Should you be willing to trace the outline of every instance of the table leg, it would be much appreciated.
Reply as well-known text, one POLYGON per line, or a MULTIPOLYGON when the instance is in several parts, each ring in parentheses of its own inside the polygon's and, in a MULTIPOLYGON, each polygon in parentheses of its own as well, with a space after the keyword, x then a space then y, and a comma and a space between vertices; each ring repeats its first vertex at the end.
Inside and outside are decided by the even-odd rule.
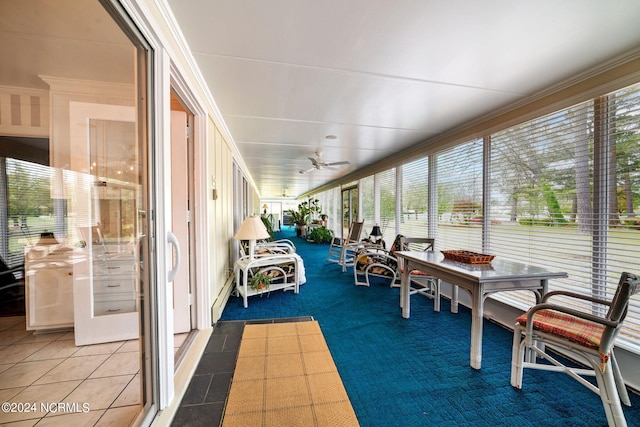
POLYGON ((409 276, 410 268, 406 259, 404 263, 404 268, 402 272, 401 278, 400 297, 400 305, 402 309, 402 314, 403 318, 410 318, 410 292, 409 287, 410 283, 409 280, 409 276))
POLYGON ((483 319, 483 293, 482 284, 478 288, 471 291, 472 305, 471 343, 470 358, 470 366, 475 369, 481 369, 482 351, 483 319))
POLYGON ((454 284, 452 284, 451 305, 451 310, 450 308, 451 313, 458 313, 458 295, 459 287, 454 284))

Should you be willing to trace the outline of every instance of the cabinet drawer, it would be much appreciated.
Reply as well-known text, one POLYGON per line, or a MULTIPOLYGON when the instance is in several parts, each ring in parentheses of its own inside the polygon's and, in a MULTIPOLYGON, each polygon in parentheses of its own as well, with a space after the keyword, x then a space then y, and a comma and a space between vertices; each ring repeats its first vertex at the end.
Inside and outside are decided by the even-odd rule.
POLYGON ((101 276, 122 275, 127 274, 131 275, 134 270, 134 266, 132 262, 95 262, 94 260, 93 267, 94 270, 93 273, 96 276, 101 276))
POLYGON ((94 278, 93 285, 94 293, 97 294, 107 293, 132 292, 136 289, 134 279, 130 276, 118 276, 107 278, 94 278))
POLYGON ((104 301, 94 301, 94 315, 98 316, 116 314, 122 313, 133 312, 137 311, 136 302, 134 299, 130 299, 126 300, 104 301))

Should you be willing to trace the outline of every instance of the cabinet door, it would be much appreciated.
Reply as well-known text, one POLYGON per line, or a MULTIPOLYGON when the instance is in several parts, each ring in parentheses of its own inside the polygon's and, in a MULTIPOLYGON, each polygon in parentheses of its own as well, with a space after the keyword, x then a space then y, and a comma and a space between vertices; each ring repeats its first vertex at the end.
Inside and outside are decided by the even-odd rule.
POLYGON ((72 266, 63 260, 57 261, 50 261, 45 258, 32 260, 27 254, 25 267, 26 275, 27 330, 40 330, 53 329, 73 326, 74 319, 73 306, 72 266))
POLYGON ((141 189, 140 176, 140 165, 135 126, 135 111, 134 107, 70 102, 70 133, 72 145, 76 151, 72 159, 71 169, 76 173, 73 177, 75 191, 71 209, 74 213, 74 225, 82 236, 83 260, 74 264, 74 324, 76 345, 82 345, 139 338, 139 255, 138 246, 139 234, 137 220, 141 189))

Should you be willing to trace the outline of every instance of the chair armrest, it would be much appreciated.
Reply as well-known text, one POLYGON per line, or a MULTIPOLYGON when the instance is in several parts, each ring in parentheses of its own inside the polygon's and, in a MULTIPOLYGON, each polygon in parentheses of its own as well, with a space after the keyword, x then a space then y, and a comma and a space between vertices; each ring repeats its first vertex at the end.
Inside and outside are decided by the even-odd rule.
POLYGON ((612 321, 608 319, 593 315, 589 313, 550 303, 543 303, 533 306, 527 313, 526 338, 530 346, 532 340, 531 336, 533 332, 533 318, 535 313, 541 310, 552 310, 572 315, 576 317, 606 326, 612 327, 614 328, 618 326, 619 322, 612 321))
POLYGON ((591 296, 568 291, 563 291, 557 290, 559 291, 555 291, 549 292, 543 296, 541 303, 545 303, 550 298, 556 296, 564 296, 577 299, 584 300, 601 304, 607 306, 611 306, 611 301, 606 300, 591 296))

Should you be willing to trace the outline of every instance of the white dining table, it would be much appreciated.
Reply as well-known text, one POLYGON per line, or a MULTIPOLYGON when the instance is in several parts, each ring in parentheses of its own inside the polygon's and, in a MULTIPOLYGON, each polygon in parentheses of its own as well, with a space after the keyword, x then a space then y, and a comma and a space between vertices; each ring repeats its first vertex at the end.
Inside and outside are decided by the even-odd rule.
POLYGON ((496 258, 491 263, 483 264, 469 264, 447 259, 439 252, 431 251, 397 251, 395 255, 403 267, 400 297, 400 303, 403 318, 410 318, 410 292, 409 273, 414 270, 418 270, 441 281, 444 280, 452 285, 451 312, 456 313, 458 309, 458 287, 468 292, 471 298, 471 310, 472 314, 471 333, 470 366, 475 369, 481 369, 484 302, 487 296, 494 293, 506 291, 525 290, 532 291, 536 297, 536 301, 540 303, 542 296, 548 291, 548 283, 550 279, 567 277, 567 273, 562 271, 553 271, 537 266, 496 258))

